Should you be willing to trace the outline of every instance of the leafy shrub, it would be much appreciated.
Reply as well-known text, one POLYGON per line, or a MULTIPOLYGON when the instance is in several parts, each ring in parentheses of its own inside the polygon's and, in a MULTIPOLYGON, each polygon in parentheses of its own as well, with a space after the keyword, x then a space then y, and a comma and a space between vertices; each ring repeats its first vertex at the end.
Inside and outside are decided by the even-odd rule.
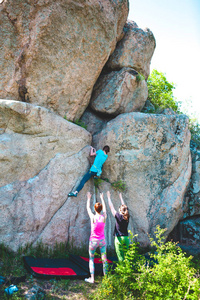
POLYGON ((182 252, 181 248, 177 247, 177 243, 171 242, 164 243, 164 239, 163 235, 166 229, 161 229, 158 225, 156 232, 156 240, 151 239, 151 245, 154 247, 155 251, 154 253, 150 254, 150 258, 157 262, 151 266, 140 265, 141 267, 139 275, 137 277, 137 281, 140 286, 141 295, 141 299, 150 299, 161 300, 159 299, 167 300, 171 299, 175 300, 188 299, 199 299, 200 295, 200 278, 196 275, 197 271, 193 268, 191 262, 192 256, 187 257, 185 253, 182 252))
POLYGON ((85 129, 87 129, 87 126, 82 120, 78 119, 74 121, 68 120, 65 115, 64 118, 64 119, 68 121, 69 122, 73 123, 85 129))
POLYGON ((120 192, 126 191, 125 190, 126 188, 126 184, 121 180, 111 183, 111 186, 116 190, 120 192))
POLYGON ((165 244, 163 235, 165 230, 158 227, 155 233, 156 239, 150 239, 153 251, 149 255, 149 259, 145 261, 144 257, 138 253, 138 245, 133 240, 133 235, 131 238, 132 241, 129 250, 126 252, 124 261, 117 264, 114 274, 109 274, 103 279, 102 284, 99 289, 91 299, 101 300, 102 299, 119 299, 160 300, 184 300, 189 299, 196 300, 200 299, 200 279, 195 268, 191 264, 192 257, 187 257, 177 245, 176 243, 170 241, 165 244))
POLYGON ((172 108, 174 112, 178 112, 179 110, 178 103, 175 99, 173 95, 173 90, 175 87, 174 83, 169 83, 166 78, 164 74, 155 70, 153 70, 149 77, 147 81, 148 91, 148 100, 150 100, 156 108, 162 107, 160 108, 172 108))
POLYGON ((104 180, 100 178, 94 178, 94 183, 95 189, 98 189, 99 188, 101 184, 104 180))
POLYGON ((141 74, 139 72, 137 76, 136 74, 136 81, 138 82, 146 79, 145 78, 142 74, 141 74))
POLYGON ((75 124, 85 129, 87 129, 87 126, 82 120, 78 119, 74 121, 75 124))

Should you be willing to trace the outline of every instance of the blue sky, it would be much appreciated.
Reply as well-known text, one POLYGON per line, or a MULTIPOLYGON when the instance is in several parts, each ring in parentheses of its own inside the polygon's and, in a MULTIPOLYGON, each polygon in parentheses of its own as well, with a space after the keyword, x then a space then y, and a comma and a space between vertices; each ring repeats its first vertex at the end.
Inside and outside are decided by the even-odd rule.
POLYGON ((156 41, 156 48, 151 63, 151 70, 156 69, 161 72, 165 73, 167 80, 174 83, 177 87, 174 91, 174 95, 188 111, 190 115, 195 114, 200 123, 200 0, 129 0, 129 14, 128 19, 136 22, 139 27, 143 28, 148 27, 154 34, 156 41))

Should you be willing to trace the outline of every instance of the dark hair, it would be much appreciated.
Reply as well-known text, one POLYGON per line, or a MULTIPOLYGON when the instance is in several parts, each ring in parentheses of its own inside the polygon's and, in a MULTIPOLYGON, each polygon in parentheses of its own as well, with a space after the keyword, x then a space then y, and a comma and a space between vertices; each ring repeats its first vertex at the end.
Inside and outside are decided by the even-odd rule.
POLYGON ((96 203, 95 203, 94 207, 96 212, 99 213, 102 211, 102 204, 98 202, 96 203))
POLYGON ((110 147, 107 145, 103 147, 103 151, 107 152, 106 153, 106 155, 109 151, 110 153, 110 147))
POLYGON ((130 216, 129 214, 128 207, 126 205, 122 204, 120 207, 120 212, 123 216, 124 220, 128 221, 130 216))

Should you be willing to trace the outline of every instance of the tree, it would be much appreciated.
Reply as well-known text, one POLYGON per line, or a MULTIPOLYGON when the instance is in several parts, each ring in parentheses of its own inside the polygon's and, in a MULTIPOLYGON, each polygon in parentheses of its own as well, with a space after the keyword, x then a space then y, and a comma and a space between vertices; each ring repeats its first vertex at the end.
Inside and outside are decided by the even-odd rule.
POLYGON ((148 98, 155 107, 156 109, 160 107, 163 108, 172 108, 174 112, 179 112, 178 106, 178 102, 176 100, 173 95, 173 89, 175 89, 175 85, 173 83, 169 83, 166 78, 164 74, 155 70, 153 70, 149 77, 147 82, 148 88, 148 98))
POLYGON ((191 139, 195 142, 196 146, 196 147, 200 149, 200 126, 199 122, 195 116, 195 113, 189 113, 188 108, 192 106, 189 100, 186 103, 186 108, 182 103, 177 101, 174 96, 173 93, 173 89, 175 89, 175 84, 173 83, 169 83, 166 78, 164 74, 154 69, 150 75, 147 82, 148 88, 148 100, 154 105, 155 109, 149 111, 151 114, 151 112, 155 113, 159 108, 170 108, 175 112, 179 114, 184 114, 188 115, 189 119, 189 127, 191 134, 191 139))

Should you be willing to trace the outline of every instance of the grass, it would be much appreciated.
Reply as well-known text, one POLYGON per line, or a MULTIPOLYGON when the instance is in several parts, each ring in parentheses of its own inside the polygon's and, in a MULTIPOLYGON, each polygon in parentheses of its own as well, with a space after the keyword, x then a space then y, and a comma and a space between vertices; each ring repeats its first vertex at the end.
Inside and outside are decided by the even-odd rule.
MULTIPOLYGON (((4 293, 4 289, 10 285, 10 283, 0 285, 0 300, 6 300, 11 299, 13 300, 24 299, 25 295, 34 287, 41 288, 36 299, 40 299, 68 300, 83 300, 92 299, 101 286, 102 282, 102 277, 95 277, 95 285, 85 283, 84 280, 54 279, 41 279, 33 277, 24 267, 23 259, 23 255, 30 255, 36 257, 61 258, 67 258, 70 253, 88 257, 88 249, 84 246, 78 248, 72 245, 62 243, 60 244, 56 244, 53 249, 41 243, 38 243, 35 248, 30 245, 19 249, 16 254, 0 243, 0 275, 6 277, 9 281, 13 276, 16 277, 26 276, 25 281, 17 284, 19 291, 9 297, 4 293)), ((200 272, 200 257, 198 256, 193 259, 194 267, 200 272)), ((107 249, 108 256, 114 256, 115 254, 114 250, 110 248, 107 249)), ((100 256, 99 250, 97 250, 96 257, 100 256)))
POLYGON ((93 293, 97 287, 102 278, 95 278, 96 282, 94 285, 87 284, 83 280, 55 279, 45 280, 47 279, 39 279, 34 277, 25 269, 23 261, 23 255, 30 255, 35 257, 58 258, 67 258, 69 255, 69 253, 77 254, 83 256, 88 257, 88 250, 86 247, 76 248, 75 246, 62 243, 60 244, 56 244, 53 249, 41 243, 34 247, 28 244, 25 248, 21 248, 15 253, 10 250, 2 244, 0 244, 0 275, 6 278, 7 282, 0 285, 0 300, 8 299, 7 295, 4 293, 4 289, 10 286, 12 277, 18 277, 24 276, 26 277, 25 281, 20 283, 16 284, 19 290, 18 292, 12 293, 14 294, 8 298, 10 299, 23 299, 30 289, 34 287, 40 287, 41 291, 36 299, 70 299, 68 300, 84 299, 82 300, 88 299, 88 294, 93 293))

